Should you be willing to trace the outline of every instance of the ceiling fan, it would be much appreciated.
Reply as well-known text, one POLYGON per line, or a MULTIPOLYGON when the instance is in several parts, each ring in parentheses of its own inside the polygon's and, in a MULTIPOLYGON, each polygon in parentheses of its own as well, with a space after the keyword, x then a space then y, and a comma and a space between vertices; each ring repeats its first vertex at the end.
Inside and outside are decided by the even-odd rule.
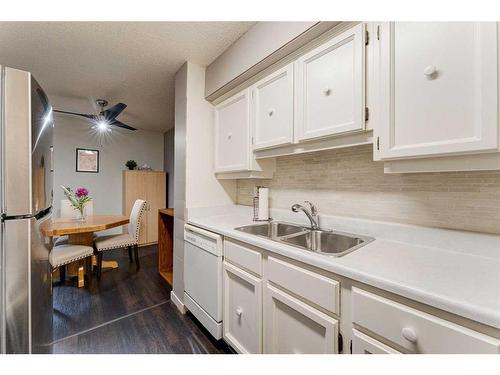
POLYGON ((108 101, 103 99, 98 99, 94 102, 101 108, 98 114, 85 114, 65 111, 59 110, 53 110, 54 112, 73 115, 84 117, 90 119, 92 122, 93 127, 100 131, 106 131, 110 130, 110 126, 120 127, 125 129, 135 131, 136 129, 130 126, 123 123, 116 119, 119 114, 128 106, 123 103, 118 103, 109 108, 105 110, 104 108, 108 106, 108 101))

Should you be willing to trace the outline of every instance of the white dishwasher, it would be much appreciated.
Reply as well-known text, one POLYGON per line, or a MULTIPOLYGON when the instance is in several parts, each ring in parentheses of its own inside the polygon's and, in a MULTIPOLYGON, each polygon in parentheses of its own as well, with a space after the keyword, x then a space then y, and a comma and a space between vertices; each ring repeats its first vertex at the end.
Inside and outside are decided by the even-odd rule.
POLYGON ((184 238, 185 242, 184 251, 184 303, 187 308, 216 339, 222 339, 222 284, 223 238, 221 235, 187 224, 184 226, 184 238))

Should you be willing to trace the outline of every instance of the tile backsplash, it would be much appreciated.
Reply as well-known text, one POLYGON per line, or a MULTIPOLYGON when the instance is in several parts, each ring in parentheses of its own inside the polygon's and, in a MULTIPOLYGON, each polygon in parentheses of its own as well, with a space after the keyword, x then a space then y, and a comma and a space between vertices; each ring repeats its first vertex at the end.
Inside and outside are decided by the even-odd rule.
POLYGON ((500 234, 500 171, 451 172, 441 173, 384 174, 383 162, 373 162, 372 145, 365 145, 356 147, 305 154, 278 157, 276 173, 272 179, 262 180, 237 180, 237 204, 251 205, 255 185, 262 185, 270 188, 270 208, 289 208, 294 203, 309 200, 318 205, 319 213, 364 218, 444 228, 467 230, 500 234))

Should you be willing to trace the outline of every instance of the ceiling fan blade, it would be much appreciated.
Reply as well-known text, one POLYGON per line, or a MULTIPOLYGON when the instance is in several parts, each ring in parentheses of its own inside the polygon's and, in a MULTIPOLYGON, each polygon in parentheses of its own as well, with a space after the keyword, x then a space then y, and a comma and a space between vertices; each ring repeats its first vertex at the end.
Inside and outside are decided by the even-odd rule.
POLYGON ((137 129, 123 123, 117 120, 116 120, 112 122, 111 121, 110 125, 123 128, 125 129, 134 131, 137 130, 137 129))
POLYGON ((119 103, 99 113, 103 116, 109 121, 111 121, 115 119, 127 106, 127 105, 123 103, 119 103))
POLYGON ((67 114, 79 116, 91 119, 94 119, 95 117, 96 116, 88 114, 84 114, 78 113, 65 111, 57 110, 54 109, 53 112, 67 114))

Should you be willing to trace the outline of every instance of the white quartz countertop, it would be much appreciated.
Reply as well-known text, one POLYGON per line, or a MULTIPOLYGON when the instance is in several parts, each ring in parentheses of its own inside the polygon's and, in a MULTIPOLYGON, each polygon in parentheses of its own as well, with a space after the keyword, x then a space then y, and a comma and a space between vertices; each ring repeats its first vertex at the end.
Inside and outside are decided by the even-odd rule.
MULTIPOLYGON (((342 257, 337 258, 314 253, 281 243, 235 230, 236 227, 252 224, 252 209, 244 206, 227 206, 189 210, 188 223, 302 262, 338 274, 478 322, 500 329, 500 236, 436 229, 347 218, 333 217, 321 217, 321 225, 325 228, 345 231, 355 234, 375 237, 374 241, 342 257)), ((305 224, 304 218, 295 213, 293 217, 288 212, 273 210, 272 216, 280 220, 305 224)))

